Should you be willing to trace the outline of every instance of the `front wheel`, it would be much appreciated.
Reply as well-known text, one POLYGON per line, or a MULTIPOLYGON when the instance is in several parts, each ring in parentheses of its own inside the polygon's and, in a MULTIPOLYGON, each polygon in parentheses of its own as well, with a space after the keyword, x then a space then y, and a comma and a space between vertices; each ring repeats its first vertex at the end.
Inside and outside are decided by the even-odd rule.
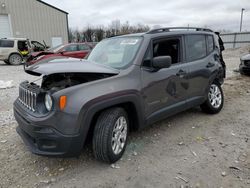
POLYGON ((95 126, 93 140, 93 151, 96 159, 106 162, 110 163, 114 163, 115 162, 121 158, 125 150, 127 142, 127 137, 128 133, 129 123, 127 114, 124 109, 117 107, 118 108, 113 108, 103 111, 98 118, 95 126))
POLYGON ((224 102, 224 96, 223 91, 220 84, 216 83, 212 83, 210 86, 208 93, 207 100, 201 105, 201 109, 205 112, 211 114, 215 114, 220 112, 223 106, 224 102))

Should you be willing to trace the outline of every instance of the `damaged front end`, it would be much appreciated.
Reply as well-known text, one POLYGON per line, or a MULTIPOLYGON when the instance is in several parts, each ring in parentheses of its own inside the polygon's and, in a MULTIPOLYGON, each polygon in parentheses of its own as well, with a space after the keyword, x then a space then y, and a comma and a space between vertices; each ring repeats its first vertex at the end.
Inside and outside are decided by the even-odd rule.
MULTIPOLYGON (((40 76, 41 78, 35 81, 31 82, 26 81, 21 83, 19 87, 19 96, 14 104, 14 114, 15 118, 18 123, 17 131, 25 143, 30 149, 34 153, 42 155, 67 156, 75 156, 80 154, 84 141, 82 133, 79 132, 80 126, 78 119, 79 115, 77 111, 69 111, 63 108, 66 103, 64 100, 68 97, 69 102, 71 96, 67 96, 68 92, 74 92, 77 87, 73 88, 74 86, 82 84, 88 83, 118 75, 119 71, 114 69, 97 65, 93 63, 77 60, 79 61, 55 62, 44 64, 34 65, 26 69, 26 72, 33 75, 40 76)), ((76 101, 76 103, 80 103, 82 101, 76 101)), ((72 103, 70 103, 69 107, 72 107, 72 103)))
POLYGON ((77 85, 95 81, 98 80, 107 78, 118 74, 120 72, 118 70, 96 64, 91 62, 74 59, 68 59, 63 60, 54 60, 48 63, 40 64, 31 66, 25 69, 25 72, 29 74, 42 77, 41 83, 31 82, 26 81, 21 83, 19 89, 19 102, 33 113, 44 114, 50 111, 53 106, 52 101, 53 101, 52 96, 57 91, 77 85))
POLYGON ((25 107, 33 113, 44 114, 48 113, 52 109, 53 105, 53 101, 52 96, 55 92, 74 86, 81 84, 92 82, 98 80, 107 78, 118 74, 117 70, 105 67, 100 66, 93 63, 86 62, 78 61, 59 63, 58 62, 38 65, 35 65, 25 70, 28 73, 32 75, 41 76, 40 83, 34 82, 30 82, 26 81, 21 83, 19 89, 19 96, 18 101, 25 107))
POLYGON ((93 81, 110 77, 113 75, 102 73, 56 73, 58 74, 47 75, 43 76, 41 84, 37 84, 33 82, 31 82, 25 81, 20 84, 19 89, 19 99, 18 97, 19 102, 29 110, 34 113, 45 114, 52 108, 52 104, 48 105, 45 103, 50 103, 48 97, 54 93, 60 90, 77 85, 93 81))

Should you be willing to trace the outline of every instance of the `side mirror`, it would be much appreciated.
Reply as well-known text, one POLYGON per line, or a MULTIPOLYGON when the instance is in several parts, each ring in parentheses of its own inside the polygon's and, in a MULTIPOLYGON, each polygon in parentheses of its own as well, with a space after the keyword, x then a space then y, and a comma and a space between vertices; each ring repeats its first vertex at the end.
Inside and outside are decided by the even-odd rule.
POLYGON ((169 56, 160 56, 153 58, 153 61, 152 65, 153 63, 153 68, 157 69, 168 68, 171 66, 172 62, 172 58, 169 56))

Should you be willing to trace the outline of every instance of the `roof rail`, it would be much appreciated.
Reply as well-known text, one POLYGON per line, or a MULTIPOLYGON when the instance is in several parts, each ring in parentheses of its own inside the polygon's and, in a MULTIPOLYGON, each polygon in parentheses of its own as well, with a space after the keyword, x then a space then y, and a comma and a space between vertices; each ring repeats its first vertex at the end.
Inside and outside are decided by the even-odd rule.
POLYGON ((189 27, 165 27, 167 28, 163 28, 153 29, 147 32, 147 34, 151 34, 165 32, 169 32, 175 30, 192 30, 199 31, 214 32, 210 29, 205 28, 189 27))

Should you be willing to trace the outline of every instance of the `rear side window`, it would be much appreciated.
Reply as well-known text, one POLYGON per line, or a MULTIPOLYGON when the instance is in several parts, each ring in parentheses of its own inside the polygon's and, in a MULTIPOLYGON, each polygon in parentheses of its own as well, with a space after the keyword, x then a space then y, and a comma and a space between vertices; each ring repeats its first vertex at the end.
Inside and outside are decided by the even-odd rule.
POLYGON ((214 41, 213 36, 209 35, 207 37, 207 44, 208 54, 210 54, 214 49, 214 41))
POLYGON ((77 45, 73 44, 75 45, 70 45, 65 47, 64 50, 65 51, 70 52, 74 51, 78 51, 78 49, 77 45))
POLYGON ((187 57, 187 61, 194 61, 202 58, 206 56, 206 42, 205 35, 190 35, 186 36, 186 45, 187 57))
POLYGON ((14 46, 14 41, 10 40, 0 40, 0 47, 7 48, 13 48, 14 46))

